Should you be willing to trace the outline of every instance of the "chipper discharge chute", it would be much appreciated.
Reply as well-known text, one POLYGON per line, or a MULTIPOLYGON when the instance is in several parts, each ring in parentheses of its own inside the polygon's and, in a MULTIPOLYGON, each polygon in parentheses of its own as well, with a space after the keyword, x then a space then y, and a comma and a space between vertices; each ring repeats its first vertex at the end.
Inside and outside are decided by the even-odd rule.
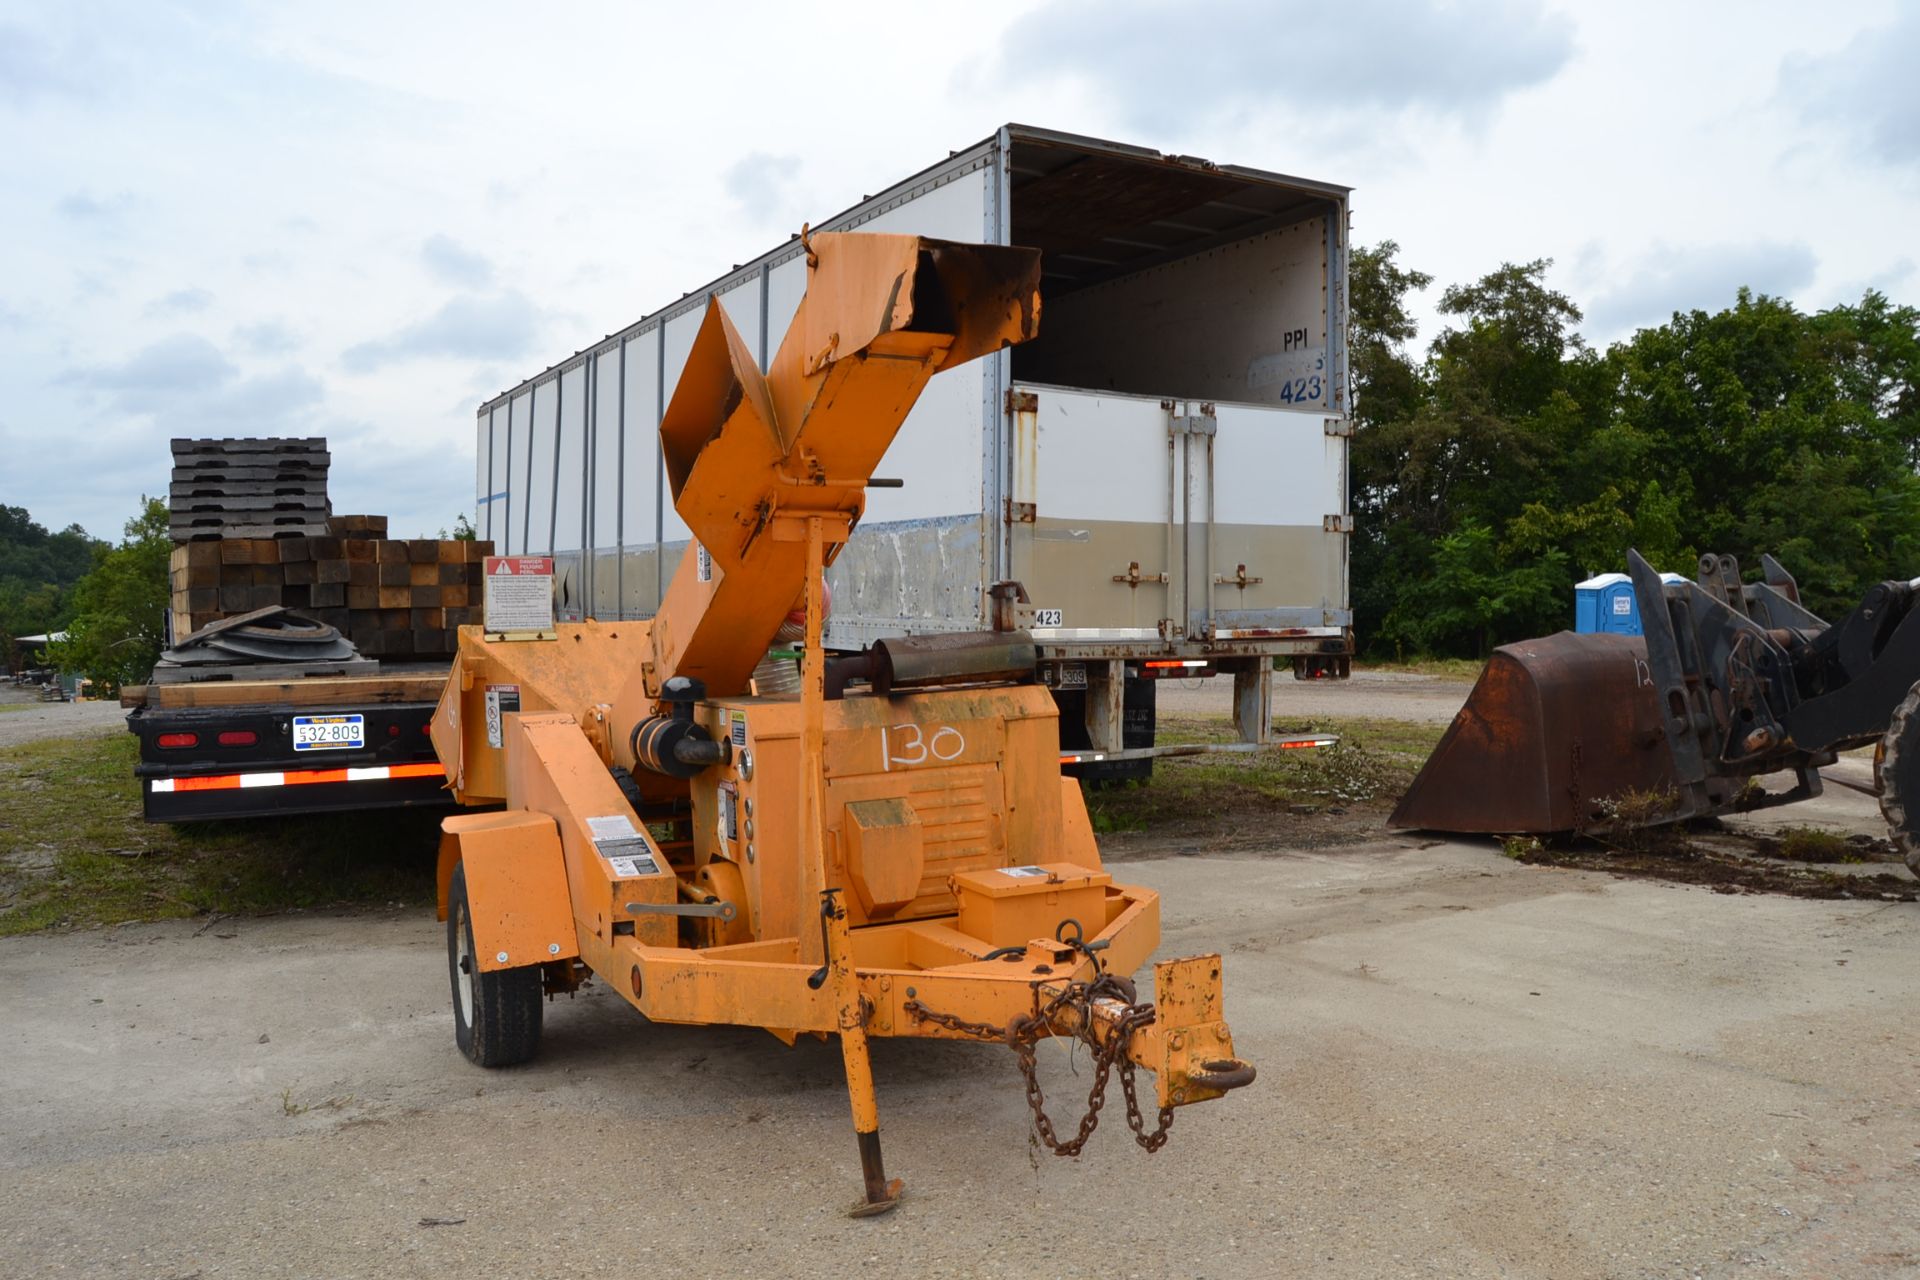
POLYGON ((1218 955, 1158 962, 1153 1004, 1139 1002, 1129 976, 1158 944, 1158 895, 1116 882, 1103 868, 1077 784, 1061 777, 1053 699, 1033 678, 1034 643, 1020 631, 891 639, 830 665, 821 648, 825 569, 859 520, 875 467, 931 375, 1034 335, 1039 320, 1038 252, 879 234, 807 236, 808 292, 764 377, 717 301, 711 303, 659 432, 676 507, 694 537, 651 621, 560 625, 557 639, 514 639, 468 627, 433 727, 434 744, 461 801, 505 807, 445 821, 440 876, 459 1045, 479 1065, 507 1065, 534 1054, 544 999, 599 975, 655 1023, 759 1025, 791 1044, 800 1034, 839 1035, 865 1184, 862 1213, 890 1208, 900 1189, 883 1172, 868 1041, 878 1035, 997 1041, 1015 1048, 1041 1138, 1059 1153, 1075 1153, 1093 1128, 1106 1080, 1120 1077, 1129 1125, 1148 1151, 1163 1143, 1175 1106, 1215 1098, 1252 1080, 1223 1019, 1218 955), (1032 1046, 1047 1035, 1085 1041, 1093 1061, 1091 1111, 1072 1134, 1057 1134, 1041 1111, 1032 1046), (754 693, 753 674, 798 603, 806 620, 800 694, 754 693), (1138 1065, 1156 1073, 1156 1105, 1143 1115, 1132 1080, 1138 1065), (518 712, 488 716, 488 692, 514 687, 518 712))
POLYGON ((1920 580, 1876 584, 1843 620, 1830 626, 1801 606, 1794 579, 1771 556, 1763 556, 1764 581, 1744 584, 1732 556, 1702 556, 1696 581, 1666 582, 1634 551, 1629 564, 1645 637, 1565 633, 1498 648, 1465 704, 1389 820, 1394 827, 1478 833, 1547 833, 1652 825, 1789 803, 1822 793, 1822 773, 1844 750, 1876 745, 1873 791, 1909 866, 1920 872, 1920 580), (1769 792, 1759 779, 1783 772, 1794 776, 1789 788, 1769 792))

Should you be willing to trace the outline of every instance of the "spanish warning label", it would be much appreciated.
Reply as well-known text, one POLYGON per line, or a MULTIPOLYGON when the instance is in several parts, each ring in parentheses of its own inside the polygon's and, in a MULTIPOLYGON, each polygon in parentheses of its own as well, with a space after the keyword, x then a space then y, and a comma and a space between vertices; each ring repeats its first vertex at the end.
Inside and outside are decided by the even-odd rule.
POLYGON ((554 629, 553 598, 554 563, 552 557, 486 557, 484 564, 484 628, 491 632, 550 632, 554 629))

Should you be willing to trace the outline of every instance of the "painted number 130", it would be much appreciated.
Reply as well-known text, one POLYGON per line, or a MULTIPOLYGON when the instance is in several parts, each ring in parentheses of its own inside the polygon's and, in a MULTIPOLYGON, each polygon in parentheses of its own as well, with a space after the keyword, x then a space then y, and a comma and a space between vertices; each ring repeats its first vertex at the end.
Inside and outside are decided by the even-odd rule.
POLYGON ((909 722, 881 730, 884 771, 896 766, 911 767, 933 761, 953 761, 967 749, 963 734, 950 726, 940 726, 929 732, 926 727, 909 722))

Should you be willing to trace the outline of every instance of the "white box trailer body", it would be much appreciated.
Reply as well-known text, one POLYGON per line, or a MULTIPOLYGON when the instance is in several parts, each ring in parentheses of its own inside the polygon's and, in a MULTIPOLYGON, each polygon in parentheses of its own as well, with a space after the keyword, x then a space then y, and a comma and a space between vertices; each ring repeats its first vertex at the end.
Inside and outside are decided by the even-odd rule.
MULTIPOLYGON (((1121 747, 1100 707, 1109 675, 1143 674, 1147 660, 1208 664, 1179 670, 1270 671, 1275 657, 1294 657, 1299 674, 1343 673, 1352 642, 1347 582, 1347 196, 1340 186, 1013 124, 816 226, 1034 246, 1043 251, 1042 318, 1037 340, 937 375, 902 428, 883 468, 903 486, 871 489, 863 522, 832 568, 831 646, 854 650, 881 636, 988 628, 993 583, 1023 583, 1049 681, 1074 687, 1090 679, 1094 746, 1121 747)), ((479 406, 476 528, 505 554, 554 555, 561 617, 646 618, 657 606, 689 536, 670 504, 656 431, 709 299, 717 296, 764 369, 804 292, 804 254, 796 237, 479 406)))

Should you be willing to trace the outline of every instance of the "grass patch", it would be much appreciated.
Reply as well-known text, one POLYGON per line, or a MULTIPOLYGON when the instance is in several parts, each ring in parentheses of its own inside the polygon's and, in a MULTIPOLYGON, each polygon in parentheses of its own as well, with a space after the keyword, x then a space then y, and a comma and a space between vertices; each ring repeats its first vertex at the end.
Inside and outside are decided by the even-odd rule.
POLYGON ((1846 836, 1830 831, 1814 828, 1797 826, 1784 828, 1778 834, 1777 857, 1808 863, 1849 863, 1863 861, 1846 836))
MULTIPOLYGON (((1275 817, 1385 810, 1401 793, 1444 732, 1446 726, 1385 720, 1346 719, 1277 726, 1277 733, 1327 732, 1341 736, 1334 747, 1160 758, 1150 783, 1086 790, 1089 814, 1097 833, 1192 833, 1227 824, 1260 823, 1275 817)), ((1231 726, 1217 719, 1163 716, 1158 735, 1165 742, 1228 742, 1236 740, 1231 726)))
POLYGON ((424 904, 432 899, 440 809, 410 809, 154 826, 142 820, 140 788, 133 775, 139 745, 129 734, 112 738, 50 739, 0 750, 0 937, 54 927, 77 927, 218 913, 240 915, 345 905, 424 904))
POLYGON ((29 702, 0 702, 0 714, 17 711, 22 711, 45 705, 57 705, 55 704, 47 704, 36 701, 29 702))

